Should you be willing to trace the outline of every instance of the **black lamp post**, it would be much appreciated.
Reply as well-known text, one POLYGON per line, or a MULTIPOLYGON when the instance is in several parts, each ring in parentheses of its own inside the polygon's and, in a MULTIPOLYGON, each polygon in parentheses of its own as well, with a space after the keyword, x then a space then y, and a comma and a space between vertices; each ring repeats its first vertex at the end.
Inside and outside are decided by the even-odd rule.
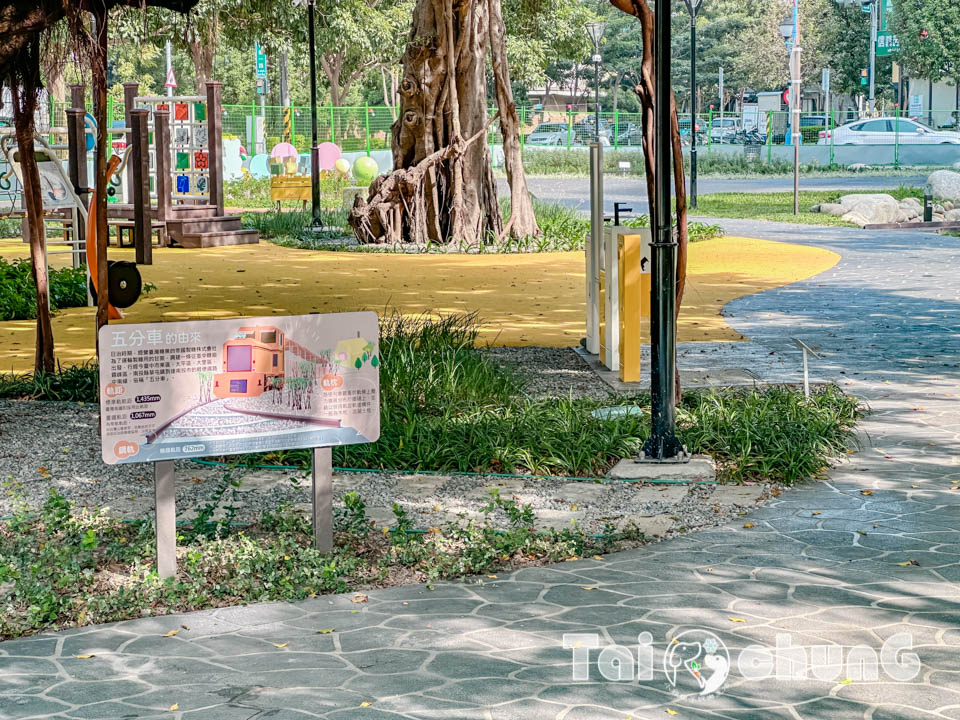
POLYGON ((702 0, 684 0, 691 17, 690 34, 690 51, 691 117, 690 181, 689 206, 693 209, 697 209, 697 121, 696 68, 696 21, 697 15, 702 5, 702 0))
POLYGON ((686 453, 675 433, 676 409, 675 381, 676 365, 676 261, 677 245, 672 233, 671 192, 672 168, 671 106, 671 1, 659 0, 655 17, 654 70, 656 79, 654 124, 656 169, 654 192, 654 206, 651 210, 652 238, 651 285, 651 434, 644 445, 641 460, 657 462, 677 462, 685 460, 686 453))
POLYGON ((294 7, 306 5, 308 14, 308 32, 311 118, 311 131, 312 135, 311 150, 311 210, 312 224, 314 228, 322 226, 319 178, 318 114, 317 104, 316 59, 315 36, 315 0, 293 0, 294 7))
POLYGON ((600 87, 600 66, 602 58, 599 52, 600 42, 605 30, 605 22, 586 23, 586 30, 594 45, 594 53, 592 57, 592 61, 595 67, 595 142, 600 143, 600 103, 599 99, 600 87))

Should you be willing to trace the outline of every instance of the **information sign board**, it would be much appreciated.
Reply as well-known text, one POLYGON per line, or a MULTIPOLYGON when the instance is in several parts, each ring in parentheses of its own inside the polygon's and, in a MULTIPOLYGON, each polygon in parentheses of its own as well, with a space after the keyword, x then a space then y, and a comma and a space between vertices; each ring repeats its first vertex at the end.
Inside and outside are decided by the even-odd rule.
POLYGON ((166 461, 194 457, 375 442, 379 436, 379 321, 374 311, 141 324, 113 324, 102 327, 99 334, 102 458, 108 464, 166 461))

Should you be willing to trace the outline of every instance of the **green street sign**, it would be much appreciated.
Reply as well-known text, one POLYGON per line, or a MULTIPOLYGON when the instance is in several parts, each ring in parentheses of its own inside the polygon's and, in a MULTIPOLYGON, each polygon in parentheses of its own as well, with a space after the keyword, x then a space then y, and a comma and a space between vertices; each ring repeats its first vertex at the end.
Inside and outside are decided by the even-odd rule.
POLYGON ((877 34, 876 53, 878 57, 893 55, 899 53, 900 48, 899 41, 896 35, 889 31, 882 31, 877 34))
POLYGON ((267 78, 267 61, 266 56, 259 43, 255 43, 255 52, 256 74, 256 78, 267 78))
POLYGON ((898 38, 889 29, 889 19, 894 10, 893 5, 893 0, 880 0, 878 8, 879 13, 878 24, 878 30, 876 46, 876 56, 887 56, 899 53, 900 47, 898 38))

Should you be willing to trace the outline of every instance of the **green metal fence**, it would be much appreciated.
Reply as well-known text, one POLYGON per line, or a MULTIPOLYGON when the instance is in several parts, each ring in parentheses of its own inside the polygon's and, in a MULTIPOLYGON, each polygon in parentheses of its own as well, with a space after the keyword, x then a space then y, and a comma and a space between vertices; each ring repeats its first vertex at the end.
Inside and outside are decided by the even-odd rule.
MULTIPOLYGON (((859 145, 888 146, 883 164, 900 164, 904 146, 960 144, 957 110, 915 111, 912 116, 903 107, 879 117, 860 118, 855 111, 801 112, 799 132, 802 146, 820 146, 825 161, 834 164, 837 147, 859 145)), ((724 113, 708 110, 692 122, 689 113, 678 116, 683 145, 690 146, 693 132, 697 132, 697 143, 706 153, 719 147, 730 153, 730 146, 753 146, 752 153, 772 160, 777 147, 792 145, 791 113, 787 111, 724 113)), ((312 138, 309 106, 261 106, 256 100, 247 105, 223 105, 223 137, 241 139, 248 153, 268 152, 279 142, 289 142, 301 152, 308 152, 312 138)), ((386 106, 318 107, 318 140, 336 143, 344 152, 371 152, 390 149, 392 128, 398 109, 386 106)), ((583 110, 548 110, 536 107, 518 107, 524 150, 585 148, 596 136, 596 114, 583 110)), ((615 150, 639 149, 642 143, 641 114, 618 111, 600 113, 600 142, 615 150)), ((107 111, 108 125, 124 125, 124 103, 109 97, 107 111)), ((65 126, 67 103, 51 103, 49 111, 54 126, 65 126)), ((498 123, 491 124, 489 143, 501 143, 498 123)))

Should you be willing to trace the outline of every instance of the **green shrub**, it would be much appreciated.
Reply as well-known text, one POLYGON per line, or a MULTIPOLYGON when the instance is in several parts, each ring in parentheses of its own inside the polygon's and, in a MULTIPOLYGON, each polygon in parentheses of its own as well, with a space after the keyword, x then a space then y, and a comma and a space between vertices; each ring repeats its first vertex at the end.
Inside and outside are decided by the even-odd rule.
MULTIPOLYGON (((141 617, 270 601, 293 601, 385 584, 457 578, 607 552, 614 538, 591 538, 575 528, 541 533, 534 529, 531 509, 493 495, 480 520, 448 523, 427 533, 406 533, 413 525, 399 504, 393 508, 402 528, 392 533, 371 532, 361 499, 354 497, 335 522, 335 547, 326 555, 313 548, 310 520, 288 509, 264 514, 260 523, 242 528, 219 522, 194 522, 179 529, 178 578, 163 581, 156 573, 155 533, 152 521, 127 522, 73 506, 55 491, 36 513, 18 498, 20 490, 7 486, 19 505, 14 513, 0 522, 0 584, 4 597, 4 612, 0 614, 0 640, 42 632, 141 617), (509 530, 499 530, 489 515, 502 512, 512 522, 509 530)), ((171 617, 169 625, 171 632, 190 634, 190 628, 171 617)), ((318 626, 307 633, 334 633, 337 629, 318 626)), ((290 637, 291 650, 297 649, 295 637, 290 637)))
POLYGON ((13 217, 4 217, 0 219, 0 238, 22 238, 22 227, 21 220, 13 217))
POLYGON ((98 391, 99 385, 98 366, 94 363, 88 363, 80 366, 73 366, 50 373, 0 374, 0 398, 15 398, 98 403, 98 391))
MULTIPOLYGON (((15 259, 10 262, 0 257, 0 321, 30 319, 36 317, 36 288, 31 271, 31 261, 27 259, 15 259)), ((51 311, 55 312, 64 308, 85 306, 87 297, 87 282, 85 268, 72 268, 50 269, 49 278, 51 311)))
MULTIPOLYGON (((708 224, 696 221, 688 221, 688 242, 697 242, 722 237, 726 234, 721 226, 714 224, 708 224)), ((630 219, 623 224, 629 227, 649 227, 650 221, 648 215, 643 214, 630 219)))
MULTIPOLYGON (((521 368, 509 369, 498 365, 491 356, 476 347, 479 329, 473 316, 410 319, 395 313, 381 321, 381 436, 376 443, 333 448, 334 462, 338 467, 412 471, 491 472, 595 477, 604 475, 619 459, 636 455, 649 434, 650 395, 612 395, 606 399, 569 397, 532 399, 525 394, 521 368), (593 410, 617 405, 637 405, 645 411, 611 419, 594 418, 593 410)), ((691 452, 709 454, 716 459, 723 480, 770 480, 793 483, 813 475, 846 448, 859 413, 857 401, 831 385, 807 399, 796 388, 694 390, 685 393, 678 409, 677 433, 691 452)), ((96 401, 97 384, 96 366, 86 366, 43 376, 0 376, 0 397, 96 401)), ((313 453, 307 449, 241 456, 243 463, 308 467, 313 453)))

